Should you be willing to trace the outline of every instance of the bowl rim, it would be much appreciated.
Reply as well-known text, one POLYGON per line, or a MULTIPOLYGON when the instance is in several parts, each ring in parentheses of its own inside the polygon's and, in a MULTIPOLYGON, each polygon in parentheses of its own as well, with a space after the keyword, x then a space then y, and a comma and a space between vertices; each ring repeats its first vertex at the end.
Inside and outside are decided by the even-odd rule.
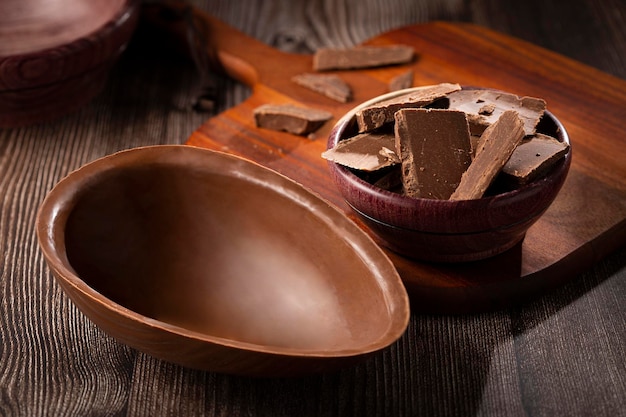
MULTIPOLYGON (((495 207, 506 204, 510 200, 524 196, 538 193, 545 187, 546 183, 556 182, 555 176, 547 176, 536 179, 516 189, 472 200, 445 200, 410 197, 380 188, 362 179, 353 173, 349 168, 332 161, 326 161, 332 173, 360 193, 373 200, 392 200, 404 210, 436 210, 453 208, 459 212, 471 212, 480 208, 495 207)), ((423 86, 398 90, 375 97, 354 107, 342 116, 333 127, 328 137, 326 149, 330 149, 339 142, 343 133, 352 122, 357 112, 365 107, 421 89, 423 86)), ((569 145, 568 151, 556 169, 567 173, 571 162, 572 154, 571 140, 567 131, 560 120, 553 113, 546 109, 544 113, 555 125, 560 139, 569 145)), ((381 219, 356 206, 357 211, 365 214, 379 222, 397 228, 436 234, 445 234, 447 233, 439 228, 414 228, 381 219)), ((468 228, 461 231, 451 231, 447 234, 471 233, 480 233, 494 228, 468 228)), ((465 90, 479 89, 507 93, 500 89, 470 86, 461 86, 465 90)), ((352 207, 356 207, 345 195, 343 190, 339 187, 347 204, 352 207)), ((519 219, 520 224, 528 219, 519 219)))
MULTIPOLYGON (((36 221, 36 231, 40 248, 51 271, 62 287, 69 285, 82 296, 104 309, 133 322, 196 341, 230 348, 288 357, 335 358, 359 356, 380 350, 393 343, 403 335, 406 330, 410 316, 408 295, 399 274, 391 261, 374 240, 336 207, 297 182, 271 169, 239 156, 219 151, 185 145, 152 145, 124 150, 95 160, 73 171, 58 182, 45 198, 38 211, 36 221), (212 335, 146 316, 112 300, 93 288, 80 278, 67 259, 64 242, 56 242, 55 232, 64 226, 69 214, 86 186, 92 186, 102 174, 119 167, 114 162, 124 161, 129 167, 139 154, 152 153, 163 155, 167 159, 172 152, 183 152, 191 154, 193 158, 225 158, 235 163, 247 165, 252 170, 265 173, 278 181, 281 187, 252 178, 253 182, 281 194, 295 203, 306 206, 314 204, 316 216, 331 226, 341 219, 342 232, 350 231, 337 236, 346 239, 357 236, 361 241, 349 245, 369 268, 378 268, 373 275, 389 314, 388 326, 368 344, 351 348, 335 349, 321 348, 313 349, 293 348, 260 344, 212 335), (72 187, 79 191, 71 192, 72 187)), ((64 292, 75 302, 71 292, 64 292)), ((238 176, 247 180, 251 177, 238 176)))
MULTIPOLYGON (((41 49, 9 55, 0 55, 0 72, 4 72, 4 79, 0 78, 0 103, 6 99, 10 109, 15 108, 15 112, 9 110, 9 117, 12 113, 20 120, 3 124, 9 126, 25 124, 21 118, 26 117, 26 122, 33 123, 55 117, 56 112, 52 112, 52 116, 30 114, 41 108, 41 103, 30 100, 32 111, 22 116, 24 102, 12 103, 25 91, 54 91, 54 87, 63 89, 65 84, 79 81, 91 77, 101 77, 102 73, 106 74, 128 45, 139 19, 139 0, 123 0, 120 7, 109 21, 93 29, 90 33, 65 43, 41 49), (47 68, 54 69, 35 77, 22 77, 21 70, 23 63, 43 61, 47 68)), ((93 93, 83 97, 82 101, 92 98, 93 93)), ((62 115, 68 111, 59 111, 62 115)))
POLYGON ((89 43, 98 41, 106 36, 129 19, 134 9, 138 7, 139 0, 122 0, 118 9, 112 14, 111 18, 103 24, 94 27, 88 32, 67 42, 31 50, 22 52, 18 52, 7 54, 0 54, 0 65, 4 60, 15 59, 26 59, 39 56, 43 53, 54 51, 60 56, 75 53, 80 50, 87 49, 94 46, 89 43))

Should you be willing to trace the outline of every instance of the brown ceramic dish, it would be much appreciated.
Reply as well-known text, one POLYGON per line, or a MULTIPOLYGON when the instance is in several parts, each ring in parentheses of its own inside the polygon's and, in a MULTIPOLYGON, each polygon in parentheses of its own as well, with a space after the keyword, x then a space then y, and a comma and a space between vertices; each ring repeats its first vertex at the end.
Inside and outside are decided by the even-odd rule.
POLYGON ((187 146, 157 146, 128 150, 93 162, 65 177, 49 194, 40 208, 37 223, 38 238, 44 255, 55 277, 79 309, 99 327, 125 344, 165 360, 189 367, 219 372, 263 376, 283 376, 330 370, 353 363, 391 344, 402 335, 408 323, 409 309, 407 294, 392 263, 366 233, 335 208, 284 176, 238 157, 187 146))
MULTIPOLYGON (((379 188, 361 178, 349 169, 329 161, 331 176, 345 199, 359 217, 380 240, 382 244, 403 255, 414 259, 438 262, 456 262, 480 260, 503 252, 513 247, 523 239, 527 230, 545 211, 556 197, 566 177, 572 158, 570 150, 566 155, 546 176, 531 182, 515 190, 473 200, 455 201, 413 198, 379 188)), ((332 148, 342 139, 350 136, 355 123, 354 118, 356 111, 371 104, 409 92, 410 89, 387 94, 373 99, 353 109, 340 119, 330 133, 327 148, 332 148)), ((561 141, 569 143, 568 134, 557 118, 547 111, 538 127, 538 131, 552 135, 561 141)))
POLYGON ((58 117, 82 106, 98 94, 104 86, 109 70, 124 49, 134 30, 139 13, 137 0, 59 0, 55 1, 37 0, 3 0, 0 5, 0 128, 17 126, 40 122, 58 117))

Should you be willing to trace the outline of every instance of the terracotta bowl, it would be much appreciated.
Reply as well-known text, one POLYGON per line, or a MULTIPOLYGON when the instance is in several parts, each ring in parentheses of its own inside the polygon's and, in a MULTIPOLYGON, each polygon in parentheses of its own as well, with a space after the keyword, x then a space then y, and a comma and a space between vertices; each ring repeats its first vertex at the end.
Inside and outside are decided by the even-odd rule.
POLYGON ((40 122, 58 117, 78 108, 88 102, 102 90, 109 70, 124 49, 134 30, 139 12, 137 0, 3 0, 0 4, 0 92, 0 127, 11 127, 40 122))
MULTIPOLYGON (((479 260, 494 256, 511 248, 524 239, 527 230, 546 210, 554 200, 566 178, 572 158, 571 150, 545 177, 532 181, 517 189, 473 200, 454 201, 413 198, 379 188, 366 181, 347 168, 329 161, 330 174, 348 204, 383 245, 404 256, 422 261, 445 262, 459 262, 479 260)), ((355 114, 357 110, 411 91, 407 89, 387 94, 373 99, 356 107, 341 118, 331 131, 327 146, 330 150, 337 142, 354 134, 355 114)), ((569 137, 564 127, 553 114, 547 111, 538 126, 538 131, 551 135, 562 141, 569 143, 569 137)))
POLYGON ((100 159, 72 173, 53 188, 41 206, 37 221, 38 238, 44 255, 55 277, 79 309, 99 327, 125 344, 159 358, 193 368, 219 372, 263 376, 284 376, 331 370, 350 364, 394 343, 405 331, 409 315, 408 297, 395 267, 371 238, 341 212, 296 183, 275 172, 237 157, 183 145, 137 148, 100 159))

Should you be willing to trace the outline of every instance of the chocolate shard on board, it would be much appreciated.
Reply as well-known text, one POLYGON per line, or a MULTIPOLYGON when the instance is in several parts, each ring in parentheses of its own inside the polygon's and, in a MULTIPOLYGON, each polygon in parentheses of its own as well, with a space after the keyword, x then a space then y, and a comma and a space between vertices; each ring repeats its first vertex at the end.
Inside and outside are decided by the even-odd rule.
POLYGON ((409 70, 392 78, 389 83, 389 91, 391 92, 400 90, 412 87, 414 74, 413 70, 409 70))
POLYGON ((313 68, 317 71, 368 68, 407 63, 413 60, 414 53, 414 49, 406 45, 389 45, 385 46, 361 46, 353 48, 342 49, 330 48, 322 48, 316 51, 313 57, 313 68))
POLYGON ((299 85, 321 94, 334 100, 344 103, 349 102, 352 98, 352 91, 350 86, 341 78, 337 75, 314 74, 310 73, 304 73, 292 77, 292 81, 299 85))
POLYGON ((502 169, 501 175, 504 175, 506 179, 511 180, 520 185, 525 184, 543 175, 558 161, 568 152, 569 145, 550 136, 538 133, 534 136, 524 140, 516 147, 511 156, 502 169))
POLYGON ((307 135, 317 130, 327 121, 333 117, 331 113, 321 110, 302 107, 289 104, 281 104, 277 105, 269 104, 265 104, 254 109, 254 115, 256 126, 273 130, 284 131, 298 135, 307 135))
POLYGON ((373 105, 357 111, 355 115, 360 133, 374 130, 386 124, 394 121, 394 113, 403 108, 418 108, 428 105, 452 92, 462 89, 459 84, 442 83, 437 85, 424 86, 414 91, 373 105))
POLYGON ((509 158, 524 136, 524 122, 516 111, 508 110, 501 114, 497 121, 488 127, 481 137, 476 155, 466 171, 462 176, 459 184, 450 197, 450 200, 468 200, 481 198, 509 158))
POLYGON ((322 157, 328 160, 348 167, 365 171, 375 171, 380 169, 400 162, 395 150, 395 137, 391 134, 365 133, 338 142, 336 146, 322 153, 322 157))
POLYGON ((471 149, 469 128, 465 113, 458 111, 454 111, 438 109, 401 109, 395 113, 395 126, 396 148, 399 152, 402 165, 402 176, 403 190, 406 195, 419 198, 448 199, 459 183, 463 174, 471 163, 471 149))
POLYGON ((467 113, 472 134, 479 135, 490 125, 496 121, 504 111, 511 110, 517 111, 524 123, 525 136, 529 136, 535 134, 535 129, 546 108, 546 102, 542 99, 530 97, 520 97, 514 94, 506 93, 490 90, 460 90, 452 93, 448 95, 449 103, 449 109, 459 110, 467 113))

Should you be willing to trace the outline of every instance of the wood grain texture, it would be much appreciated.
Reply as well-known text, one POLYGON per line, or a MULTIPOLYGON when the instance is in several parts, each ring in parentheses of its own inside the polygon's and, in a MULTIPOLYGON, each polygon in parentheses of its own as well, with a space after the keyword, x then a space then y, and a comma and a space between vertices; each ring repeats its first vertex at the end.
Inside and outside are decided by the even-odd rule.
MULTIPOLYGON (((406 335, 395 345, 363 364, 337 373, 292 380, 257 380, 206 373, 181 368, 133 351, 105 336, 75 309, 49 274, 36 245, 34 229, 35 213, 46 192, 65 174, 91 160, 125 148, 162 143, 182 143, 209 115, 191 112, 189 105, 199 90, 199 81, 191 65, 162 50, 151 54, 145 44, 135 45, 124 55, 100 98, 77 113, 48 125, 0 130, 0 402, 0 415, 33 416, 165 416, 169 415, 206 416, 316 416, 459 416, 476 415, 519 416, 586 415, 615 416, 626 410, 626 341, 624 300, 626 296, 626 248, 622 248, 585 272, 573 272, 571 282, 528 303, 496 312, 462 316, 414 314, 406 335)), ((286 50, 305 52, 320 46, 355 44, 398 26, 438 19, 472 21, 539 44, 617 76, 626 79, 626 29, 623 0, 596 1, 572 0, 565 9, 559 2, 529 1, 366 1, 353 13, 354 0, 317 0, 296 8, 291 1, 258 2, 251 0, 235 2, 201 0, 196 3, 253 37, 286 50)), ((250 93, 246 87, 226 80, 220 110, 239 104, 250 93)), ((602 189, 588 190, 602 196, 602 189)))
POLYGON ((252 95, 244 102, 206 121, 190 138, 188 144, 235 153, 277 170, 301 183, 335 204, 356 220, 335 186, 329 183, 327 164, 319 155, 325 150, 327 136, 333 125, 349 108, 386 92, 390 80, 398 73, 412 69, 416 86, 450 82, 473 86, 487 87, 545 99, 549 110, 559 118, 569 132, 574 154, 570 175, 556 201, 529 231, 523 243, 513 250, 485 262, 447 266, 416 263, 388 251, 397 266, 418 311, 464 312, 503 307, 560 284, 571 277, 573 272, 587 267, 626 242, 626 164, 626 153, 621 145, 622 121, 626 115, 626 82, 546 50, 474 25, 438 22, 411 26, 388 32, 368 41, 368 45, 404 44, 413 46, 418 56, 415 63, 391 68, 338 72, 353 88, 354 102, 339 104, 314 92, 302 88, 291 81, 293 76, 310 70, 312 64, 310 55, 286 54, 254 40, 205 14, 206 20, 216 38, 215 45, 227 73, 252 87, 252 95), (321 109, 332 113, 336 118, 319 129, 314 140, 254 127, 253 111, 261 105, 284 103, 321 109), (453 309, 446 307, 449 300, 454 300, 453 309))

